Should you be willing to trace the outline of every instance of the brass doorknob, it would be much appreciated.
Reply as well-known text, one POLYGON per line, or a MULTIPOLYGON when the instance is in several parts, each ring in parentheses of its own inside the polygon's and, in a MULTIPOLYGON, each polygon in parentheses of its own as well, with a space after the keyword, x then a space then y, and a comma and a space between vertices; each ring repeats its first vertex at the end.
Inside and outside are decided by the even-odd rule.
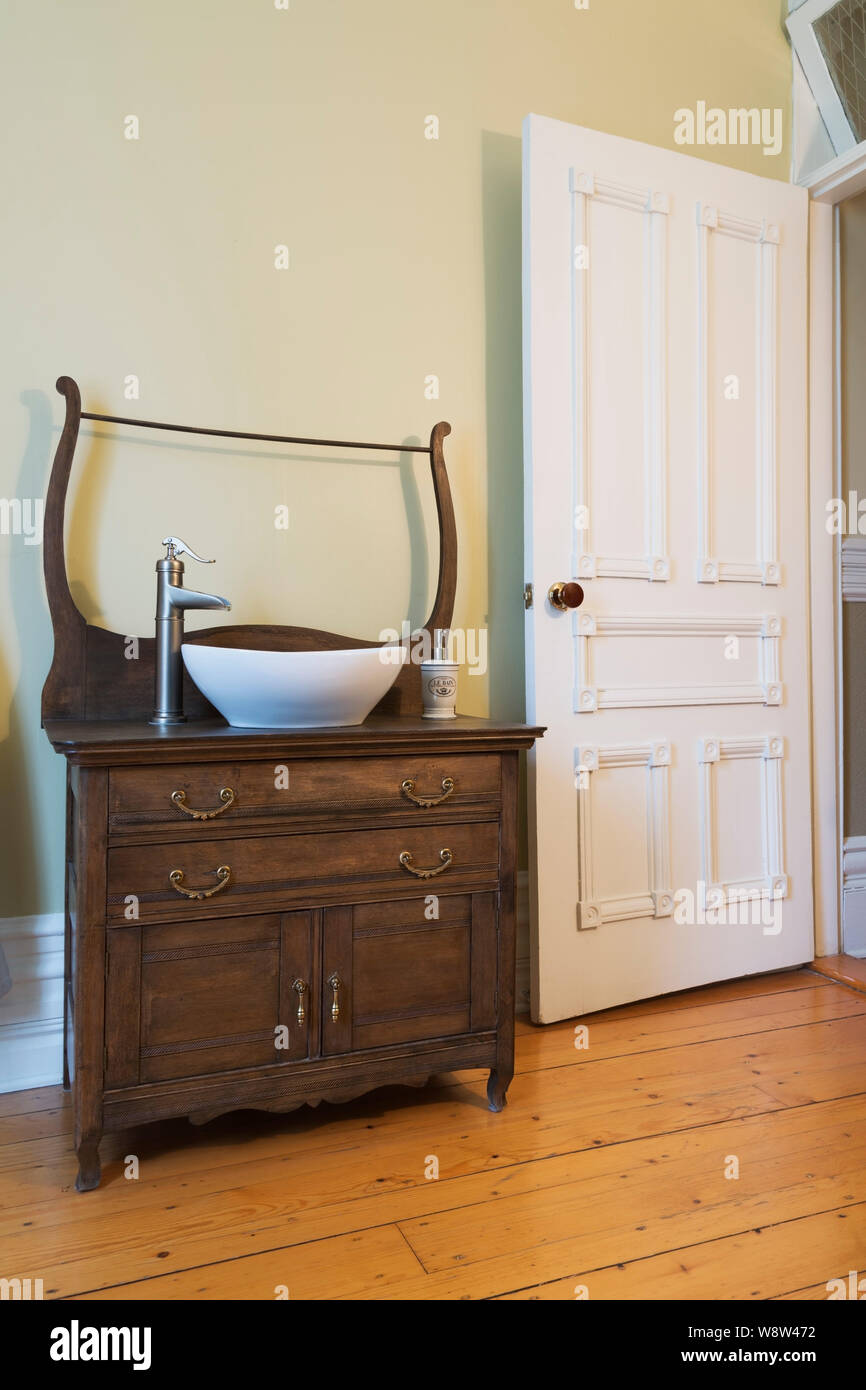
POLYGON ((568 582, 560 581, 553 584, 548 591, 548 599, 554 608, 564 611, 579 607, 584 600, 584 592, 581 586, 573 581, 568 582))

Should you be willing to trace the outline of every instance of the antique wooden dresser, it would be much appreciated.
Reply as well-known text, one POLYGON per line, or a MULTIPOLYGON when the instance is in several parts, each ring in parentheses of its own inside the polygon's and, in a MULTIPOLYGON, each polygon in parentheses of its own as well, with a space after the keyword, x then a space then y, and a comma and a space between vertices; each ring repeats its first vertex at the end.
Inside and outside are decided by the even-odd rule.
MULTIPOLYGON (((346 1100, 386 1083, 422 1084, 432 1073, 470 1067, 489 1068, 488 1103, 501 1110, 513 1069, 513 1038, 518 757, 543 730, 466 717, 440 722, 422 719, 418 666, 408 663, 376 711, 360 727, 246 731, 228 726, 186 678, 184 725, 153 727, 154 641, 142 637, 136 660, 127 659, 124 636, 86 624, 69 593, 64 550, 65 498, 80 420, 133 422, 84 412, 73 380, 59 379, 67 415, 45 503, 45 577, 55 637, 55 658, 43 692, 43 725, 55 749, 67 758, 65 1082, 72 1087, 79 1191, 99 1185, 101 1135, 145 1122, 184 1114, 197 1123, 234 1109, 291 1110, 304 1104, 346 1100)), ((450 627, 456 581, 456 531, 441 447, 449 426, 436 425, 428 451, 440 522, 439 586, 427 631, 450 627)), ((246 625, 195 631, 185 640, 241 647, 300 650, 376 645, 310 629, 246 625)))

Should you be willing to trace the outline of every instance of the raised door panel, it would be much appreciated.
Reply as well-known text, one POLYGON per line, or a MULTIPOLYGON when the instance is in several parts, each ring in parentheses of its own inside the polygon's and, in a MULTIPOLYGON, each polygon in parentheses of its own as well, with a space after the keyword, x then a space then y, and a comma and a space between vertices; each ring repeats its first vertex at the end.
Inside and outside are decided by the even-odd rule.
POLYGON ((429 894, 407 901, 339 907, 325 911, 322 1022, 323 1053, 332 1054, 381 1047, 487 1029, 495 1025, 497 934, 495 893, 479 893, 444 897, 429 894))
POLYGON ((316 1026, 312 974, 314 925, 312 912, 300 912, 184 925, 136 927, 113 933, 110 940, 106 1016, 106 1079, 108 1087, 119 1087, 305 1058, 316 1026))

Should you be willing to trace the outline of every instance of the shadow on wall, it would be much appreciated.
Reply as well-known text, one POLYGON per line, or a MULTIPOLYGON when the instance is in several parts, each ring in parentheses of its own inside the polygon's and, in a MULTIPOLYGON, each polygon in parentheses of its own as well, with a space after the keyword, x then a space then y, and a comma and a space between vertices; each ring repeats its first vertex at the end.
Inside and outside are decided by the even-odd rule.
MULTIPOLYGON (((486 338, 485 355, 488 469, 488 563, 489 697, 491 718, 520 721, 525 718, 524 579, 522 353, 522 143, 520 138, 482 131, 482 197, 486 338)), ((521 753, 518 814, 518 862, 521 869, 528 863, 526 755, 521 753)))
MULTIPOLYGON (((10 702, 8 735, 0 744, 0 787, 3 791, 0 814, 0 917, 25 915, 48 908, 62 854, 51 842, 52 836, 44 832, 51 819, 50 799, 62 804, 63 770, 58 759, 53 780, 50 774, 43 780, 40 771, 56 759, 40 729, 41 688, 51 660, 51 630, 44 594, 41 544, 25 544, 24 536, 9 536, 9 604, 17 635, 20 654, 20 675, 10 702)), ((21 401, 30 413, 30 428, 15 492, 18 498, 44 498, 53 450, 53 415, 49 399, 43 391, 29 390, 21 393, 21 401)), ((8 669, 0 667, 0 686, 9 683, 8 669)))
MULTIPOLYGON (((74 602, 87 621, 97 626, 103 626, 102 613, 96 593, 96 560, 102 524, 103 501, 111 468, 110 449, 112 439, 82 421, 73 460, 67 511, 67 570, 71 569, 70 556, 76 557, 79 577, 69 579, 70 591, 74 602)), ((82 409, 109 414, 111 406, 99 399, 82 400, 82 409)))
POLYGON ((518 720, 524 719, 523 490, 522 342, 522 147, 520 138, 484 131, 482 135, 482 182, 486 339, 485 356, 488 470, 488 603, 490 716, 495 719, 518 720))
MULTIPOLYGON (((412 629, 426 622, 429 614, 428 595, 431 580, 430 569, 431 564, 417 475, 415 469, 415 455, 400 453, 399 459, 401 485, 410 537, 410 579, 407 616, 412 629)), ((409 445, 424 443, 417 435, 402 441, 409 445)), ((425 478, 425 486, 431 487, 429 468, 425 478)), ((435 563, 438 568, 439 557, 437 552, 435 563)))

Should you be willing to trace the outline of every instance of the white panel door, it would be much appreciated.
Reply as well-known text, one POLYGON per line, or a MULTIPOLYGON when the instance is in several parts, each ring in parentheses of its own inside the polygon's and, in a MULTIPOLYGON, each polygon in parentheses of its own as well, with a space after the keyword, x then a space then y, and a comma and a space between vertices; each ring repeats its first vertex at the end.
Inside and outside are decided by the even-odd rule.
POLYGON ((803 189, 625 139, 530 115, 524 126, 524 321, 527 571, 535 596, 526 614, 528 718, 548 728, 529 761, 534 1018, 542 1023, 712 981, 801 963, 813 956, 807 662, 806 250, 807 196, 803 189), (560 612, 546 598, 551 584, 572 579, 584 588, 581 606, 560 612))

